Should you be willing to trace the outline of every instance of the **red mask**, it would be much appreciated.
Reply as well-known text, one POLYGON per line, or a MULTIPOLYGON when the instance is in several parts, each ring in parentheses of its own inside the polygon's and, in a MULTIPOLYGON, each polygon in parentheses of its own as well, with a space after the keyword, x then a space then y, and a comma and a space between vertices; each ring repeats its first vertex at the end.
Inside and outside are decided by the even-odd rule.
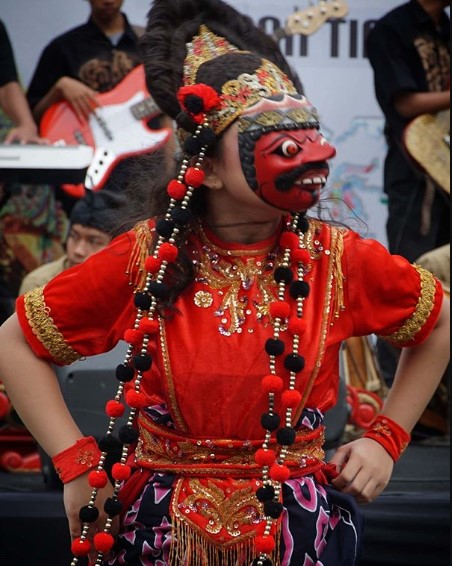
MULTIPOLYGON (((248 182, 255 192, 264 202, 278 209, 290 212, 302 212, 313 206, 318 201, 320 192, 326 182, 329 172, 328 160, 335 156, 337 150, 325 140, 316 127, 307 124, 292 124, 286 130, 280 123, 273 128, 266 126, 265 130, 254 128, 252 134, 246 131, 239 134, 239 139, 243 171, 248 182), (243 159, 244 153, 254 144, 252 155, 254 162, 254 168, 243 165, 250 160, 243 159)), ((286 101, 278 104, 279 109, 297 107, 301 102, 291 100, 289 106, 286 101)), ((253 122, 259 116, 254 113, 253 122)))

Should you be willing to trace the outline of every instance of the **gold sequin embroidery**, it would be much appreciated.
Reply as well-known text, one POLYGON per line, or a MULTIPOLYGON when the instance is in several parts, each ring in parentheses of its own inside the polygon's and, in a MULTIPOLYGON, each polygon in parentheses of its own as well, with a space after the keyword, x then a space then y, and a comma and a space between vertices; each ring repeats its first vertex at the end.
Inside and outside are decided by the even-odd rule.
POLYGON ((434 301, 436 289, 436 284, 434 276, 430 272, 416 264, 414 264, 415 269, 417 270, 420 276, 420 280, 421 292, 414 312, 410 318, 406 320, 400 329, 392 334, 385 336, 381 336, 383 339, 396 345, 400 345, 408 342, 414 339, 416 335, 422 328, 430 316, 434 306, 434 301))
POLYGON ((44 347, 51 355, 57 364, 69 365, 82 357, 68 344, 56 326, 50 314, 50 310, 46 305, 43 291, 45 287, 39 287, 27 293, 24 298, 24 303, 26 316, 32 330, 44 347))

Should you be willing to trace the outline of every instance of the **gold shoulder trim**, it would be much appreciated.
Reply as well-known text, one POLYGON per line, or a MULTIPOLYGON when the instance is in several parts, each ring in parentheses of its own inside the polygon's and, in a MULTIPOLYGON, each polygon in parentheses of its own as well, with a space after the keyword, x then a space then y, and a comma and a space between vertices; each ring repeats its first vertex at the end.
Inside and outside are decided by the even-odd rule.
POLYGON ((153 237, 148 221, 141 221, 133 229, 136 239, 134 246, 133 246, 126 272, 129 277, 129 283, 133 288, 134 291, 138 291, 144 288, 146 278, 145 261, 149 254, 150 249, 153 237))
POLYGON ((436 289, 436 284, 434 276, 427 270, 416 264, 412 266, 418 271, 420 278, 421 292, 414 312, 410 318, 406 320, 400 329, 391 335, 381 336, 383 339, 396 345, 401 345, 414 339, 416 335, 422 328, 428 319, 433 309, 436 289))
POLYGON ((26 316, 32 330, 44 347, 51 355, 57 364, 69 365, 82 357, 67 343, 55 324, 50 314, 50 309, 46 305, 43 292, 44 287, 39 287, 25 294, 24 301, 26 316))

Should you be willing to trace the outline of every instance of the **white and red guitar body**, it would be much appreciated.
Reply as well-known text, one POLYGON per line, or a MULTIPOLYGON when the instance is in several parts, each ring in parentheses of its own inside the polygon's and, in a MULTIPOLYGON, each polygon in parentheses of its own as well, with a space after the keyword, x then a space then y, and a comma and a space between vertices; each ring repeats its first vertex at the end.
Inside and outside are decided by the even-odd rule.
POLYGON ((104 185, 109 175, 118 163, 125 158, 153 152, 167 142, 172 135, 171 128, 150 129, 147 122, 162 113, 150 96, 146 86, 143 66, 139 65, 111 90, 96 96, 98 106, 91 114, 88 121, 80 122, 71 105, 66 102, 60 102, 50 107, 45 113, 41 122, 40 134, 56 145, 90 145, 94 150, 93 160, 87 171, 84 185, 63 185, 64 190, 73 196, 82 197, 86 189, 100 190, 104 185))

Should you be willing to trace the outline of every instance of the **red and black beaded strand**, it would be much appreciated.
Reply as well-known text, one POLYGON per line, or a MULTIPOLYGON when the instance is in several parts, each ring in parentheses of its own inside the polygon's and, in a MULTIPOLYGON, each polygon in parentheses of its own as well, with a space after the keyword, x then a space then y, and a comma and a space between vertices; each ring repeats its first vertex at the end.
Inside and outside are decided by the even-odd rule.
POLYGON ((305 216, 296 214, 292 219, 288 230, 281 235, 280 244, 284 249, 282 264, 275 270, 274 277, 278 287, 277 300, 270 305, 270 313, 274 322, 274 335, 265 343, 265 350, 269 357, 269 374, 262 379, 262 388, 269 400, 268 412, 262 415, 261 423, 266 432, 262 448, 256 452, 256 463, 263 469, 262 480, 262 487, 257 490, 256 496, 263 505, 265 518, 263 532, 256 537, 255 546, 257 557, 253 562, 253 566, 272 566, 272 555, 276 548, 276 533, 277 523, 283 512, 283 506, 281 502, 283 483, 290 478, 290 470, 285 464, 290 447, 296 442, 296 431, 293 424, 293 413, 300 405, 302 397, 296 387, 297 376, 304 368, 306 362, 299 352, 300 338, 304 333, 303 304, 309 293, 309 284, 302 279, 308 270, 310 255, 304 244, 303 235, 308 229, 309 223, 305 216), (275 360, 285 354, 284 367, 289 373, 289 383, 286 390, 283 378, 278 375, 275 360), (286 407, 284 422, 275 410, 275 400, 278 393, 282 393, 282 405, 286 407), (287 354, 285 342, 280 337, 286 323, 288 332, 292 335, 292 351, 287 354), (273 434, 280 448, 278 453, 270 447, 273 434), (293 313, 287 294, 295 301, 297 312, 293 313), (297 280, 294 280, 291 264, 297 264, 297 280))
POLYGON ((105 467, 107 453, 119 444, 113 435, 117 419, 125 413, 124 397, 129 409, 127 421, 120 429, 118 435, 119 441, 122 445, 120 461, 112 466, 111 475, 114 481, 113 495, 105 501, 104 510, 108 517, 103 531, 94 535, 93 543, 97 553, 96 566, 103 564, 103 555, 111 550, 115 541, 110 532, 115 516, 120 514, 122 507, 118 497, 122 483, 131 476, 131 468, 127 464, 130 446, 134 444, 138 438, 138 432, 134 425, 135 419, 138 411, 149 404, 146 395, 141 392, 141 383, 144 373, 152 367, 152 358, 147 350, 151 337, 158 332, 159 324, 156 318, 159 301, 168 297, 169 290, 164 280, 168 265, 177 259, 178 253, 176 241, 182 227, 190 221, 189 203, 195 189, 204 183, 204 173, 201 168, 208 147, 215 139, 206 121, 198 125, 193 135, 188 138, 184 148, 188 156, 183 159, 178 177, 168 184, 167 191, 170 198, 170 203, 165 217, 156 222, 157 239, 153 253, 145 261, 146 281, 143 289, 135 294, 134 301, 137 312, 133 328, 125 332, 124 339, 128 344, 124 362, 116 368, 116 377, 119 383, 115 397, 106 404, 106 413, 109 418, 109 423, 106 435, 98 442, 102 452, 98 466, 88 474, 88 482, 93 489, 88 504, 80 509, 79 515, 82 525, 82 533, 71 545, 73 556, 71 566, 77 566, 79 557, 88 555, 91 550, 91 544, 88 538, 90 524, 96 521, 99 516, 99 511, 95 505, 99 489, 104 488, 109 480, 105 467), (194 166, 189 166, 190 160, 195 154, 197 157, 194 166), (134 381, 133 386, 125 394, 126 384, 134 381))

